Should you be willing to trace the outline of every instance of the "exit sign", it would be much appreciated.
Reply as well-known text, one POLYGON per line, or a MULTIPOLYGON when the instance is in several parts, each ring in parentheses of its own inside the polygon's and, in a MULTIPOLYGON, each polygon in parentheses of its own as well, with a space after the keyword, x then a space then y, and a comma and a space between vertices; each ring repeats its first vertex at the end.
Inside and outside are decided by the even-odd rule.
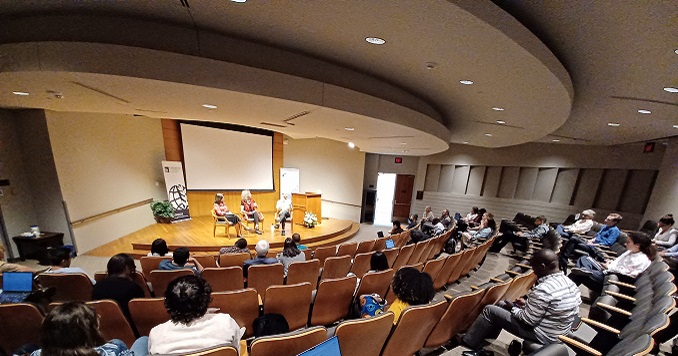
POLYGON ((402 162, 402 157, 395 157, 395 163, 397 164, 401 164, 402 162))

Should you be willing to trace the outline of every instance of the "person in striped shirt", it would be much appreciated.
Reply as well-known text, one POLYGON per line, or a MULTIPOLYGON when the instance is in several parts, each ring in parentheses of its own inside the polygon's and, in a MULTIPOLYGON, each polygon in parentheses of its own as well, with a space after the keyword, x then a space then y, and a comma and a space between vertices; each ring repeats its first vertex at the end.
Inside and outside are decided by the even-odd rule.
POLYGON ((489 305, 484 308, 462 340, 472 350, 462 352, 463 356, 490 355, 481 346, 485 338, 498 335, 502 329, 521 338, 543 344, 559 343, 558 337, 569 333, 574 319, 578 313, 581 302, 580 292, 577 286, 559 270, 558 258, 552 250, 543 249, 536 252, 531 261, 531 265, 538 279, 537 283, 528 294, 526 300, 520 298, 514 302, 505 301, 497 305, 489 305))

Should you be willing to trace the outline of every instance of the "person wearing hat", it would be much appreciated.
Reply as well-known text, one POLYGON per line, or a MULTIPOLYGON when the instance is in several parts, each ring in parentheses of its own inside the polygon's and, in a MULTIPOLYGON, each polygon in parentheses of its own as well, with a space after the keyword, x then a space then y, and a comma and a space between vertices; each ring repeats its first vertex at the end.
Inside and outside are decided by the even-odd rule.
POLYGON ((560 224, 556 227, 556 231, 563 237, 567 239, 571 238, 575 234, 585 234, 590 231, 593 225, 593 219, 595 215, 595 211, 588 209, 582 212, 580 218, 574 223, 570 225, 564 225, 560 224))
POLYGON ((259 240, 255 246, 255 250, 257 255, 256 258, 244 261, 243 270, 244 277, 247 277, 248 272, 248 268, 253 265, 268 264, 273 264, 279 261, 275 258, 270 258, 266 257, 270 246, 267 240, 259 240))

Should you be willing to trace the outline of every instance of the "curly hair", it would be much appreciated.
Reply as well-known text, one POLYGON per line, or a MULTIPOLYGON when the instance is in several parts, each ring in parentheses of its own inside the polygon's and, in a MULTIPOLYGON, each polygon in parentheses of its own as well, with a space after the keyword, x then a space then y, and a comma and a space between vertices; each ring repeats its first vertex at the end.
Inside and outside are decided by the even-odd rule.
POLYGON ((42 345, 42 349, 41 354, 47 356, 78 356, 99 355, 93 348, 105 344, 105 340, 99 330, 99 325, 97 315, 94 309, 81 302, 70 302, 55 307, 46 317, 41 327, 41 333, 40 337, 42 345))
POLYGON ((188 324, 193 321, 200 318, 206 314, 211 298, 211 286, 202 278, 192 275, 188 275, 176 279, 169 283, 165 293, 165 299, 164 304, 172 321, 176 324, 188 324))
POLYGON ((392 282, 392 289, 398 299, 411 305, 420 305, 429 303, 435 295, 435 291, 433 285, 433 281, 429 274, 420 271, 411 267, 400 268, 394 276, 392 282))

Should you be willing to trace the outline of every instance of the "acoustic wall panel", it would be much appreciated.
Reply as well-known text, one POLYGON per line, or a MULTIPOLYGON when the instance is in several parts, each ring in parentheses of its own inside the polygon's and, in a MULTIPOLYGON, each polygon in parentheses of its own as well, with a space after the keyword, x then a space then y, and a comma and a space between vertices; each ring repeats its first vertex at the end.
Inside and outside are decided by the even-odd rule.
POLYGON ((487 167, 482 185, 481 196, 488 197, 496 197, 499 189, 499 185, 501 180, 502 167, 492 166, 487 167))
POLYGON ((452 186, 455 169, 455 165, 441 165, 440 177, 437 189, 438 192, 449 192, 452 190, 452 186))
POLYGON ((437 191, 439 183, 441 168, 441 164, 428 164, 427 167, 424 188, 425 191, 437 191))
POLYGON ((498 194, 497 196, 500 198, 505 198, 512 199, 515 193, 520 173, 520 167, 503 167, 501 177, 498 194))
POLYGON ((539 170, 538 168, 532 167, 521 167, 519 175, 518 182, 514 196, 515 199, 530 200, 532 196, 535 186, 539 170))
POLYGON ((548 202, 551 200, 551 196, 553 192, 556 180, 558 173, 558 168, 539 168, 537 177, 533 193, 531 199, 539 201, 548 202))
POLYGON ((658 171, 652 170, 631 170, 628 175, 626 183, 624 187, 618 209, 620 211, 642 214, 645 212, 653 186, 658 171))
POLYGON ((609 210, 617 210, 619 205, 620 200, 625 184, 628 171, 620 169, 609 169, 604 171, 600 187, 594 203, 594 207, 609 210))
POLYGON ((575 196, 574 205, 578 206, 591 207, 593 206, 596 195, 603 173, 604 169, 581 169, 580 172, 575 190, 575 196))
POLYGON ((456 165, 454 173, 454 179, 453 179, 451 192, 457 194, 465 194, 470 170, 470 166, 466 165, 456 165))
POLYGON ((579 173, 579 169, 575 168, 562 168, 558 170, 557 175, 550 202, 559 204, 570 205, 572 200, 575 187, 579 173))
POLYGON ((471 195, 480 196, 486 169, 486 166, 471 166, 470 171, 466 192, 467 195, 471 195))

